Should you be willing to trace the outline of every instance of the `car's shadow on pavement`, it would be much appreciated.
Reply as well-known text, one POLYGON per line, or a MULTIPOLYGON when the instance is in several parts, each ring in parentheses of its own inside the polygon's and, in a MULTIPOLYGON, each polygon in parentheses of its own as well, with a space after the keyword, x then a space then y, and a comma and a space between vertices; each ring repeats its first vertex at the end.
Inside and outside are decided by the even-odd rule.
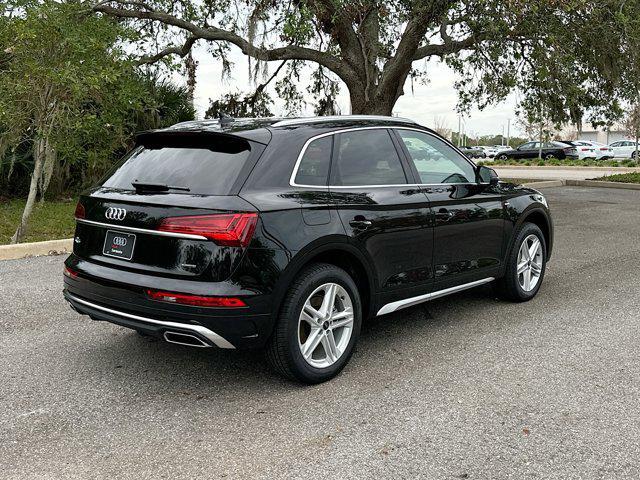
MULTIPOLYGON (((280 390, 286 391, 299 385, 281 378, 270 369, 262 352, 258 350, 244 351, 201 349, 171 344, 155 338, 143 337, 132 331, 100 322, 90 324, 92 328, 105 330, 102 334, 93 336, 78 361, 95 375, 103 375, 105 380, 141 385, 148 382, 148 388, 160 392, 178 391, 182 392, 197 391, 199 395, 214 397, 224 392, 253 391, 260 390, 276 393, 280 390)), ((340 377, 366 375, 370 369, 379 368, 379 362, 384 361, 392 375, 395 362, 399 362, 398 353, 412 350, 418 343, 422 349, 428 349, 433 333, 467 321, 477 321, 477 310, 490 308, 495 301, 489 288, 480 288, 406 309, 386 316, 370 318, 363 325, 360 338, 354 357, 340 377)))

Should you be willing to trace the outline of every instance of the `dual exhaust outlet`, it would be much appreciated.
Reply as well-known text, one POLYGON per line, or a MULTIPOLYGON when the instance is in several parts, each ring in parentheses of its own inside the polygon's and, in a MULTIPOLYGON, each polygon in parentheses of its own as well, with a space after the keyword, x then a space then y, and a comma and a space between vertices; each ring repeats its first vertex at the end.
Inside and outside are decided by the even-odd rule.
POLYGON ((210 348, 211 346, 196 336, 191 334, 181 332, 166 330, 163 335, 164 339, 169 343, 201 348, 210 348))

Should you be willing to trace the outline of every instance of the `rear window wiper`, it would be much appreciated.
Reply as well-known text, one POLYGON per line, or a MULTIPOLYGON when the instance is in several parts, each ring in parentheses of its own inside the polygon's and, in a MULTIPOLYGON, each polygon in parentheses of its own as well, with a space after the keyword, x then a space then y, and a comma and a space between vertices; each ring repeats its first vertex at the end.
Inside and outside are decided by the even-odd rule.
POLYGON ((162 192, 171 190, 186 191, 186 192, 190 191, 190 188, 182 186, 170 186, 166 184, 158 183, 154 183, 140 182, 136 180, 130 183, 137 191, 147 191, 162 192))

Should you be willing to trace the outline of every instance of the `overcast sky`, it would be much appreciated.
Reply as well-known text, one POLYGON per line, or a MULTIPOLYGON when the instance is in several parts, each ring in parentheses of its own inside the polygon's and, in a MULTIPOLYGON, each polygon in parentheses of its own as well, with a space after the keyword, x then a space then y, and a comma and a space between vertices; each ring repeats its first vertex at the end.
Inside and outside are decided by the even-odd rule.
MULTIPOLYGON (((457 131, 458 119, 455 109, 457 98, 453 85, 456 77, 448 67, 441 62, 433 61, 429 63, 429 85, 415 84, 413 94, 409 82, 405 88, 405 94, 397 101, 393 114, 413 119, 426 126, 433 126, 435 116, 445 118, 448 128, 457 131)), ((200 46, 194 50, 194 58, 199 62, 195 98, 195 102, 199 117, 202 118, 211 98, 216 99, 225 93, 232 91, 250 92, 255 86, 250 84, 247 60, 238 48, 232 47, 230 58, 235 64, 232 70, 231 79, 221 80, 221 64, 210 56, 204 47, 200 46)), ((504 128, 506 133, 508 119, 511 118, 511 135, 519 133, 514 123, 516 98, 512 97, 507 101, 483 111, 473 110, 465 120, 464 131, 471 136, 495 134, 501 134, 504 128)), ((343 85, 338 101, 342 113, 349 114, 349 102, 347 90, 343 85)), ((271 94, 275 101, 273 112, 277 115, 283 115, 282 103, 277 99, 277 95, 271 90, 271 94)), ((311 104, 303 114, 313 115, 313 108, 311 104)), ((307 85, 303 77, 299 89, 303 92, 307 85)), ((278 66, 279 62, 270 62, 270 72, 278 66)))

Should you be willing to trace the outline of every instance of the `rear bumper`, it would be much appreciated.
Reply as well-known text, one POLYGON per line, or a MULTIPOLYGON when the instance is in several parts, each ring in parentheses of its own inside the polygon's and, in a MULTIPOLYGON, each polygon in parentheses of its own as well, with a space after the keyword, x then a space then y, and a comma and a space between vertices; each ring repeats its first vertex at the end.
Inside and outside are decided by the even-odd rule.
POLYGON ((105 321, 160 337, 166 337, 167 331, 196 337, 206 345, 196 345, 232 349, 259 348, 265 344, 271 334, 273 323, 270 294, 248 290, 231 281, 225 282, 198 282, 147 275, 119 270, 85 261, 72 254, 64 264, 78 274, 74 277, 64 276, 64 297, 78 313, 86 315, 95 320, 105 321), (205 295, 213 295, 241 297, 248 307, 234 308, 212 308, 168 303, 149 299, 145 293, 146 288, 205 295))
POLYGON ((234 345, 224 338, 208 328, 201 325, 188 324, 177 322, 153 319, 116 310, 87 301, 73 295, 66 290, 64 290, 64 297, 78 313, 89 315, 92 319, 106 321, 130 328, 143 331, 157 335, 163 335, 166 331, 188 333, 199 338, 208 346, 214 346, 225 349, 235 349, 234 345))

